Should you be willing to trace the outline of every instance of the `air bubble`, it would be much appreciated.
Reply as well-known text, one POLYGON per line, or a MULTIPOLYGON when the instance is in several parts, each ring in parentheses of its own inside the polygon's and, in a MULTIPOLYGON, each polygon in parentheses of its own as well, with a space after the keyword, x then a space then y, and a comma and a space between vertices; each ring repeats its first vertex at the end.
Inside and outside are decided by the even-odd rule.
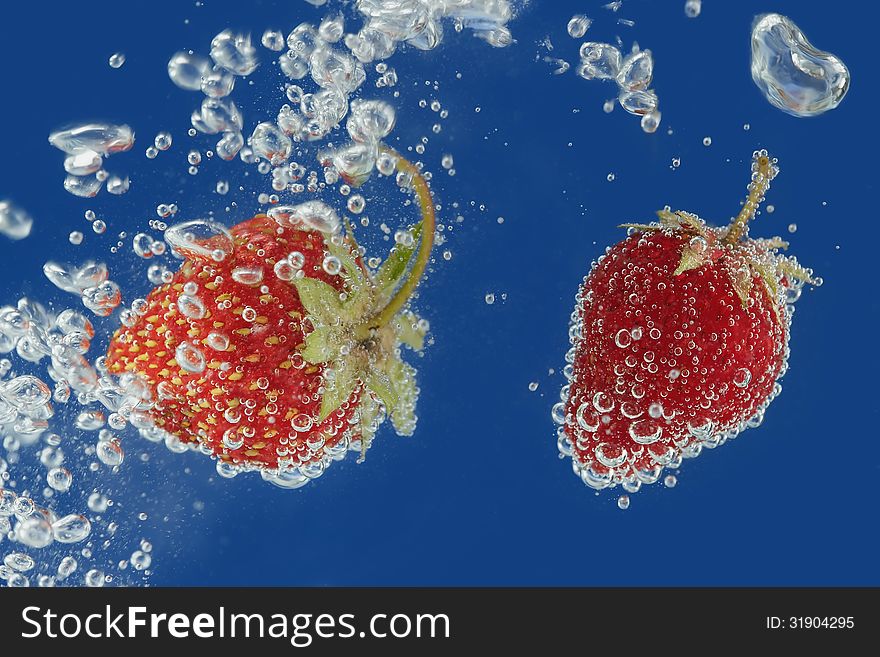
POLYGON ((77 543, 86 539, 91 534, 91 523, 85 516, 78 514, 70 514, 56 521, 52 525, 54 540, 60 543, 67 544, 77 543))
POLYGON ((52 469, 48 472, 46 477, 48 485, 54 490, 58 492, 67 492, 69 489, 73 481, 73 477, 70 471, 62 467, 57 467, 52 469))
POLYGON ((336 256, 328 255, 323 259, 322 266, 325 272, 331 275, 336 275, 340 273, 342 267, 342 263, 336 256))
POLYGON ((586 79, 615 79, 621 66, 621 55, 617 48, 607 43, 591 42, 585 42, 580 48, 580 54, 582 67, 578 73, 586 79))
POLYGON ((576 39, 582 38, 592 23, 591 19, 583 15, 575 15, 568 21, 567 29, 569 36, 576 39))
POLYGON ((282 51, 286 45, 286 41, 284 36, 280 31, 274 30, 266 30, 261 37, 261 42, 263 46, 270 50, 278 52, 282 51))
POLYGON ((686 0, 684 8, 684 12, 687 17, 691 18, 695 18, 699 16, 701 12, 701 8, 702 0, 686 0))
POLYGON ((157 149, 161 151, 166 151, 171 147, 173 139, 171 133, 164 131, 157 134, 154 139, 154 144, 157 149))
POLYGON ((654 109, 644 115, 641 120, 641 126, 644 132, 650 134, 655 132, 659 126, 661 121, 661 111, 654 109))
POLYGON ((347 206, 348 210, 354 214, 358 214, 362 213, 365 207, 366 203, 365 198, 361 195, 357 194, 350 197, 347 202, 347 206))
POLYGON ((204 371, 206 363, 204 355, 199 349, 188 342, 183 341, 179 344, 175 351, 175 359, 180 368, 191 373, 199 373, 204 371))
POLYGON ((789 18, 776 14, 768 14, 758 18, 753 27, 751 40, 752 46, 752 57, 751 68, 753 80, 771 104, 785 112, 798 117, 815 116, 834 108, 842 101, 849 87, 850 73, 842 61, 833 54, 821 51, 812 46, 800 29, 789 18))
POLYGON ((740 388, 744 388, 748 386, 751 380, 752 376, 751 372, 746 368, 739 368, 734 374, 733 382, 736 386, 740 388))

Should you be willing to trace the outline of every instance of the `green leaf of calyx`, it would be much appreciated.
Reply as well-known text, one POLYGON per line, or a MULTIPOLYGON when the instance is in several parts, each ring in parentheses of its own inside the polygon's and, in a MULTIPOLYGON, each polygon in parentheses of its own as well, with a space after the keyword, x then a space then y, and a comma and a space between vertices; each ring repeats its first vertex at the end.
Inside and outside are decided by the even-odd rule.
POLYGON ((704 255, 694 250, 689 246, 687 245, 683 247, 679 264, 672 276, 677 276, 683 273, 700 267, 704 264, 706 260, 704 255))
POLYGON ((352 292, 357 293, 365 283, 365 275, 363 269, 359 266, 346 245, 337 245, 329 241, 326 248, 328 252, 339 260, 342 265, 343 271, 351 280, 350 286, 352 292))
POLYGON ((422 224, 418 223, 409 230, 413 238, 412 244, 406 245, 398 244, 391 252, 376 274, 375 280, 380 295, 390 295, 396 287, 405 274, 412 255, 418 247, 422 230, 422 224))
POLYGON ((398 340, 416 351, 421 351, 424 347, 424 343, 425 331, 419 327, 419 319, 412 311, 404 311, 395 318, 398 340))
POLYGON ((308 315, 321 324, 332 325, 340 317, 343 309, 339 294, 332 286, 318 279, 306 277, 298 279, 294 282, 301 301, 308 315))
POLYGON ((305 347, 301 352, 303 359, 310 364, 317 364, 327 362, 333 359, 336 353, 337 349, 334 343, 334 338, 332 330, 329 327, 323 326, 318 327, 305 338, 305 347))
POLYGON ((398 398, 393 383, 388 375, 381 370, 376 370, 372 371, 366 386, 381 399, 390 415, 398 402, 398 398))
POLYGON ((362 454, 369 447, 375 434, 375 422, 380 413, 381 405, 369 395, 362 395, 358 409, 359 417, 359 429, 361 434, 362 446, 362 454))
POLYGON ((393 358, 387 369, 397 400, 394 408, 390 410, 391 421, 397 433, 405 436, 412 435, 415 429, 416 421, 414 411, 418 394, 416 383, 416 370, 412 367, 398 358, 393 358))
POLYGON ((357 368, 345 362, 341 362, 338 368, 333 369, 334 375, 332 383, 326 386, 322 397, 320 415, 320 422, 325 419, 350 397, 358 383, 359 379, 357 368))

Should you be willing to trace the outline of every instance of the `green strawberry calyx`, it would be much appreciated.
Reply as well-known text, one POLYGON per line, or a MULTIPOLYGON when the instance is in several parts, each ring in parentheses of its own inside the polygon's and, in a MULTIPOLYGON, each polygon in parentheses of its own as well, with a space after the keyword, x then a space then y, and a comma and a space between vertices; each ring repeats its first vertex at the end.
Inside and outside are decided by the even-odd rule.
POLYGON ((323 281, 307 276, 293 281, 313 330, 306 335, 301 354, 306 363, 324 366, 324 382, 319 418, 322 422, 359 391, 359 420, 363 454, 369 446, 379 422, 383 406, 398 435, 412 435, 416 424, 415 407, 418 394, 415 369, 401 358, 402 345, 421 352, 428 328, 427 322, 418 318, 407 306, 429 263, 436 222, 432 197, 426 181, 417 167, 386 146, 380 146, 383 151, 395 158, 399 181, 409 186, 416 195, 422 219, 408 231, 412 239, 396 245, 380 268, 372 273, 363 265, 353 235, 328 237, 326 247, 328 252, 339 260, 345 285, 342 293, 323 281))
POLYGON ((708 264, 723 262, 735 291, 743 307, 747 307, 755 280, 759 281, 771 299, 776 299, 780 282, 783 278, 819 286, 822 280, 814 278, 812 270, 801 266, 793 256, 781 256, 778 251, 788 249, 788 243, 778 237, 767 239, 748 239, 748 224, 754 218, 771 182, 779 172, 777 161, 764 150, 753 153, 751 181, 748 186, 748 194, 739 213, 725 229, 710 228, 698 215, 683 211, 671 211, 668 207, 657 212, 659 222, 648 224, 627 223, 620 226, 643 232, 666 230, 681 235, 685 240, 678 265, 672 275, 677 276, 708 264))

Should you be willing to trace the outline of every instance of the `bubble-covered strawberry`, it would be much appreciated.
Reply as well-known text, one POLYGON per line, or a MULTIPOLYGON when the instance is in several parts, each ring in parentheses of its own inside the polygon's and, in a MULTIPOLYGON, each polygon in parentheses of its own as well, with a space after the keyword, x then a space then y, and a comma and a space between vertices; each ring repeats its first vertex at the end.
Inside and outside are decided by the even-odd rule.
POLYGON ((629 493, 658 480, 665 466, 677 468, 685 458, 698 456, 704 448, 715 448, 750 427, 758 427, 769 404, 781 390, 779 382, 787 367, 789 332, 794 303, 805 283, 820 284, 795 258, 778 253, 788 245, 779 238, 755 239, 748 237, 748 226, 779 168, 766 151, 754 152, 748 195, 739 215, 726 228, 711 227, 693 213, 661 209, 658 223, 625 225, 631 233, 594 262, 577 295, 570 330, 571 344, 565 371, 568 381, 554 410, 560 453, 571 457, 574 471, 590 488, 603 489, 620 485, 629 493))
POLYGON ((433 204, 427 183, 415 167, 392 151, 385 150, 396 162, 400 182, 411 186, 417 197, 423 220, 411 229, 413 241, 398 245, 375 273, 365 267, 358 244, 329 207, 315 200, 298 206, 279 206, 228 229, 214 222, 196 221, 167 229, 166 239, 186 261, 170 282, 155 288, 125 321, 110 343, 105 366, 111 374, 135 376, 145 383, 151 398, 129 413, 129 419, 147 438, 162 439, 173 449, 193 448, 216 457, 219 474, 230 477, 242 471, 258 470, 266 480, 291 489, 319 476, 329 464, 354 449, 364 455, 386 414, 401 436, 414 433, 418 392, 415 370, 401 358, 401 346, 421 351, 428 326, 406 307, 427 266, 432 246, 435 222, 433 204))

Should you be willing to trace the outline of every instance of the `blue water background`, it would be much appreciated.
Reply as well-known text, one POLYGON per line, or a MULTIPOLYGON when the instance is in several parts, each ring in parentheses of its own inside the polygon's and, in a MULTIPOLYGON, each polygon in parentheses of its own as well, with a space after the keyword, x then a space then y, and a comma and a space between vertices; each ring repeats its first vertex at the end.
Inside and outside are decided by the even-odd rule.
MULTIPOLYGON (((177 456, 126 433, 129 457, 114 485, 130 523, 141 504, 155 509, 141 532, 155 543, 153 585, 878 585, 877 479, 880 474, 877 386, 876 208, 878 79, 875 34, 880 15, 874 3, 705 0, 700 18, 686 19, 682 1, 626 1, 617 15, 593 1, 532 1, 510 25, 518 42, 502 51, 450 29, 438 51, 401 51, 390 61, 401 77, 397 135, 403 147, 431 137, 425 160, 434 172, 447 223, 458 200, 466 220, 450 234, 451 261, 438 264, 417 300, 436 341, 418 363, 422 393, 417 434, 401 440, 386 426, 362 466, 350 458, 304 489, 284 492, 250 476, 220 481, 210 460, 195 454, 177 456), (677 488, 646 487, 620 512, 615 493, 593 494, 558 457, 550 407, 557 400, 574 294, 591 261, 624 235, 619 222, 648 220, 666 203, 723 223, 736 212, 747 182, 750 153, 762 146, 779 158, 782 171, 768 197, 776 212, 759 217, 752 234, 790 237, 793 252, 826 280, 799 300, 792 333, 790 371, 762 426, 682 467, 677 488), (790 15, 816 45, 840 55, 852 70, 852 89, 839 108, 816 119, 794 119, 767 104, 749 74, 749 32, 754 15, 769 11, 790 15), (575 63, 579 43, 564 32, 569 17, 582 12, 596 19, 587 36, 599 41, 620 38, 652 50, 663 124, 654 136, 619 108, 607 116, 601 103, 615 94, 611 84, 552 74, 540 42, 550 35, 554 55, 575 63), (439 136, 430 132, 437 115, 417 105, 437 98, 450 113, 439 136), (446 177, 438 163, 443 152, 454 154, 457 176, 446 177), (636 20, 634 28, 616 24, 617 17, 636 20)), ((3 8, 0 194, 27 208, 37 220, 31 237, 18 243, 0 237, 2 303, 14 302, 22 292, 42 300, 71 303, 41 276, 43 261, 105 258, 130 299, 147 291, 143 262, 108 253, 119 232, 144 228, 158 202, 179 202, 182 220, 212 211, 234 223, 259 207, 250 193, 220 197, 210 191, 219 177, 266 192, 269 184, 242 179, 242 164, 209 163, 195 179, 186 174, 185 155, 191 144, 205 151, 215 140, 184 134, 200 95, 173 87, 164 70, 172 51, 190 48, 205 53, 212 36, 227 25, 260 33, 268 26, 288 30, 324 14, 301 0, 163 2, 7 3, 3 8), (129 195, 82 201, 62 191, 61 155, 45 142, 49 131, 67 122, 92 118, 130 123, 140 136, 133 152, 110 159, 109 170, 132 174, 129 195), (173 149, 148 162, 142 151, 161 128, 174 133, 173 149), (93 235, 81 213, 91 206, 110 224, 106 235, 93 235), (123 69, 111 70, 106 60, 117 49, 128 56, 123 69), (71 247, 66 235, 73 229, 87 232, 83 246, 71 247)), ((282 98, 270 84, 250 90, 240 81, 235 94, 249 127, 274 115, 282 98)), ((365 193, 382 195, 381 182, 365 193)), ((389 222, 406 223, 405 211, 389 222)))

